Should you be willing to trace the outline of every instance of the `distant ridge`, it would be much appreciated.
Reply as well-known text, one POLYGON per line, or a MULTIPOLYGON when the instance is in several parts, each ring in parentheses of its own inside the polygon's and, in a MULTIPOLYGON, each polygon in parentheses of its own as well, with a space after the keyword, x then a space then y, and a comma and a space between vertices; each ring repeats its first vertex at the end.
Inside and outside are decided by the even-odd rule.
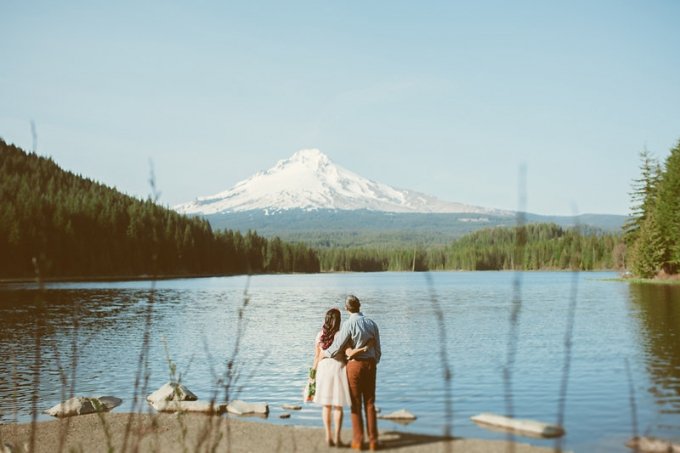
MULTIPOLYGON (((174 207, 179 213, 206 218, 214 229, 228 229, 240 231, 254 230, 266 237, 278 236, 282 239, 319 247, 377 246, 446 245, 455 239, 479 229, 514 226, 517 221, 515 212, 499 210, 439 200, 431 196, 407 190, 402 190, 364 178, 335 164, 324 154, 315 148, 299 151, 268 170, 260 172, 225 191, 174 207)), ((585 214, 577 216, 546 216, 528 213, 525 217, 528 223, 554 223, 563 227, 588 226, 608 232, 618 232, 625 221, 625 216, 598 214, 585 214)))
POLYGON ((205 216, 258 210, 270 213, 299 209, 306 211, 329 210, 353 211, 358 210, 399 213, 466 213, 511 216, 511 212, 440 200, 432 196, 409 190, 399 189, 367 179, 337 165, 318 149, 305 149, 297 152, 287 159, 281 160, 273 167, 238 183, 232 188, 211 196, 201 197, 192 202, 181 204, 173 208, 180 213, 205 216))
MULTIPOLYGON (((302 242, 315 247, 379 246, 428 245, 446 245, 466 234, 485 228, 510 227, 517 225, 516 216, 461 213, 394 213, 365 210, 344 211, 340 210, 324 210, 306 211, 299 209, 290 209, 273 214, 255 210, 202 216, 216 229, 230 229, 243 231, 254 230, 265 237, 277 236, 284 240, 302 242)), ((526 213, 526 223, 553 223, 566 228, 577 226, 592 227, 608 233, 618 233, 626 219, 625 215, 585 214, 577 216, 544 216, 526 213)))

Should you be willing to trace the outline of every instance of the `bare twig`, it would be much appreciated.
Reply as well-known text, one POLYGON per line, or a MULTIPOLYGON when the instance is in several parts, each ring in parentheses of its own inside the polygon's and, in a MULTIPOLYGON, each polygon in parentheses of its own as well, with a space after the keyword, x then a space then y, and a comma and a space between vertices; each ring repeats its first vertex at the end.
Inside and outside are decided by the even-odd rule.
MULTIPOLYGON (((237 321, 232 352, 226 360, 225 373, 219 374, 214 366, 215 360, 210 350, 205 337, 203 339, 203 344, 210 372, 216 383, 216 389, 224 390, 224 401, 228 403, 241 392, 242 388, 239 383, 242 379, 243 371, 239 365, 239 357, 242 341, 248 324, 245 315, 246 309, 250 302, 250 296, 248 292, 250 277, 249 275, 244 289, 242 303, 238 310, 237 321)), ((230 450, 230 430, 229 417, 222 418, 210 417, 206 422, 201 435, 194 446, 196 452, 205 445, 207 451, 216 451, 222 439, 226 439, 226 451, 230 450), (221 421, 224 421, 225 430, 223 434, 219 429, 215 429, 221 421)), ((218 398, 218 390, 210 398, 214 405, 218 398)), ((257 370, 253 370, 246 378, 246 381, 252 377, 257 370)), ((264 363, 265 354, 260 363, 264 363)))
MULTIPOLYGON (((147 391, 150 372, 148 364, 153 320, 157 274, 158 242, 157 226, 154 224, 152 241, 153 245, 152 252, 152 278, 151 287, 147 301, 145 316, 142 344, 138 360, 137 371, 135 377, 132 406, 126 425, 122 447, 123 453, 127 450, 133 422, 135 415, 142 412, 142 402, 147 391)), ((149 182, 151 189, 151 199, 156 203, 160 197, 160 193, 157 191, 153 167, 153 162, 150 160, 150 173, 149 182)), ((141 433, 138 433, 133 444, 130 447, 132 451, 137 451, 141 440, 141 433)))
MULTIPOLYGON (((506 364, 503 370, 503 375, 505 394, 506 416, 512 418, 514 414, 513 389, 512 382, 516 358, 519 333, 519 320, 522 304, 522 297, 521 293, 525 246, 527 241, 525 225, 526 221, 526 167, 522 165, 519 172, 518 206, 514 258, 514 266, 515 272, 513 282, 513 293, 510 317, 510 324, 507 343, 507 351, 506 364)), ((509 430, 508 435, 508 448, 510 452, 514 452, 514 434, 509 430)))
MULTIPOLYGON (((73 324, 71 349, 70 378, 68 374, 65 366, 61 359, 61 352, 56 338, 51 338, 51 343, 58 372, 61 383, 61 400, 65 401, 75 396, 75 391, 78 361, 79 323, 79 303, 77 297, 73 307, 72 318, 73 324)), ((64 450, 66 439, 71 423, 71 418, 67 416, 66 421, 60 424, 59 442, 56 450, 60 452, 64 450)))
MULTIPOLYGON (((452 383, 453 375, 449 361, 449 357, 447 349, 446 322, 445 321, 444 312, 438 300, 434 287, 431 274, 428 272, 424 273, 430 294, 430 299, 437 323, 438 330, 440 362, 442 366, 442 375, 444 383, 445 421, 444 435, 447 439, 453 436, 453 398, 451 385, 452 383)), ((446 451, 452 451, 453 444, 446 441, 446 451)))
MULTIPOLYGON (((638 427, 637 410, 636 402, 634 385, 632 375, 628 358, 626 358, 625 361, 626 372, 629 385, 629 396, 631 416, 632 438, 634 439, 638 437, 638 433, 639 429, 638 427)), ((636 453, 639 451, 638 445, 639 444, 635 443, 633 448, 636 453)))
POLYGON ((37 152, 37 144, 38 140, 37 131, 36 125, 34 120, 31 120, 30 123, 31 128, 32 144, 32 152, 35 153, 37 152))
MULTIPOLYGON (((567 325, 564 340, 564 346, 565 350, 564 357, 563 371, 558 402, 557 426, 564 426, 567 395, 571 364, 573 344, 573 333, 578 297, 578 284, 579 274, 577 269, 572 271, 572 278, 571 291, 568 311, 567 316, 567 325)), ((560 436, 555 439, 555 452, 562 452, 564 437, 560 436)), ((577 232, 580 233, 580 227, 577 223, 575 227, 577 232)), ((576 212, 574 216, 576 219, 576 212)))
POLYGON ((37 304, 39 308, 39 312, 35 319, 34 343, 35 351, 34 350, 35 358, 33 369, 33 374, 31 412, 31 429, 29 445, 29 451, 34 452, 37 432, 37 425, 38 409, 42 362, 42 339, 44 327, 43 322, 44 315, 41 312, 44 307, 44 282, 42 277, 38 258, 34 257, 33 263, 36 281, 38 285, 37 304))
MULTIPOLYGON (((207 419, 204 431, 207 431, 207 434, 203 436, 199 436, 199 441, 195 447, 195 451, 199 451, 203 443, 210 441, 206 450, 216 452, 220 442, 224 434, 219 430, 219 424, 222 420, 216 417, 211 417, 207 419)), ((224 382, 223 378, 219 376, 214 366, 215 360, 209 349, 206 336, 203 336, 203 344, 210 373, 216 385, 210 400, 213 405, 217 404, 218 395, 221 387, 223 386, 224 382)))
MULTIPOLYGON (((35 357, 33 373, 31 412, 31 430, 29 448, 31 452, 35 451, 35 446, 37 426, 38 407, 40 384, 41 363, 42 359, 41 355, 42 351, 43 319, 42 312, 35 317, 35 357)), ((32 261, 37 285, 38 285, 37 304, 39 308, 43 308, 44 302, 44 282, 41 273, 40 264, 37 257, 33 257, 32 261)), ((31 124, 31 132, 33 143, 33 152, 37 152, 37 132, 35 123, 32 119, 31 124)))
MULTIPOLYGON (((238 312, 238 316, 235 339, 234 345, 231 356, 227 361, 224 381, 225 398, 225 402, 229 402, 232 396, 233 388, 238 381, 239 371, 235 366, 239 353, 241 344, 246 326, 245 311, 250 301, 250 297, 248 291, 250 280, 250 274, 247 279, 243 294, 242 304, 238 312)), ((228 416, 225 425, 226 450, 230 452, 231 442, 231 429, 228 416)))
POLYGON ((245 317, 245 311, 250 301, 250 295, 248 294, 248 290, 250 279, 249 275, 243 294, 242 304, 238 311, 238 315, 235 340, 232 353, 226 364, 225 383, 225 401, 229 402, 231 395, 231 390, 238 380, 241 371, 234 365, 236 365, 247 321, 245 317))
POLYGON ((16 429, 18 422, 18 410, 19 405, 18 401, 19 391, 19 375, 17 361, 16 356, 12 353, 12 362, 13 400, 13 428, 16 429))

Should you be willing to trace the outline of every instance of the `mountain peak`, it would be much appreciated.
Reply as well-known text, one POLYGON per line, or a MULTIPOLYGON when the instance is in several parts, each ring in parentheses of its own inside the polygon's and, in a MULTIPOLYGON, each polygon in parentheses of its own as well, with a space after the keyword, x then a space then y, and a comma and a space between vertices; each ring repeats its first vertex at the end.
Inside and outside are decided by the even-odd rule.
POLYGON ((435 212, 498 213, 499 211, 456 203, 445 202, 428 195, 406 190, 402 190, 364 178, 335 164, 323 153, 317 149, 302 149, 293 154, 290 158, 281 160, 273 167, 236 184, 233 188, 215 195, 201 198, 175 207, 180 213, 203 215, 252 210, 276 211, 292 209, 317 210, 321 209, 342 210, 365 210, 389 212, 435 212))
POLYGON ((333 165, 330 159, 318 149, 314 148, 304 149, 295 152, 290 158, 279 161, 275 167, 271 170, 279 170, 289 166, 300 165, 312 171, 319 171, 325 167, 333 165))
POLYGON ((318 149, 314 148, 308 149, 303 149, 296 152, 289 158, 290 161, 294 161, 316 163, 320 163, 327 164, 331 162, 328 156, 323 153, 318 149))

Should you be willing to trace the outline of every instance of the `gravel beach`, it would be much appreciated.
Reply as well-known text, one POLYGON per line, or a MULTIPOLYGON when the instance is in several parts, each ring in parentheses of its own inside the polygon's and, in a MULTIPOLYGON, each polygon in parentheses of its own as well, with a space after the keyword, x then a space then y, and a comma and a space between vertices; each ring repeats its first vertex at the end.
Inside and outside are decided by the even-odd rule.
MULTIPOLYGON (((171 452, 226 451, 237 453, 242 452, 284 452, 353 451, 348 448, 333 448, 325 446, 323 428, 284 426, 232 418, 194 414, 143 414, 106 413, 79 416, 36 423, 33 451, 49 453, 60 451, 105 452, 114 451, 171 452)), ((459 439, 447 440, 441 437, 391 431, 381 431, 381 451, 408 452, 436 452, 505 453, 509 451, 507 442, 475 439, 459 439)), ((30 450, 32 426, 28 424, 0 425, 0 444, 7 449, 2 451, 22 452, 30 450)), ((515 442, 515 453, 528 453, 549 452, 554 450, 515 442)), ((351 429, 343 429, 343 441, 348 442, 351 436, 351 429)))

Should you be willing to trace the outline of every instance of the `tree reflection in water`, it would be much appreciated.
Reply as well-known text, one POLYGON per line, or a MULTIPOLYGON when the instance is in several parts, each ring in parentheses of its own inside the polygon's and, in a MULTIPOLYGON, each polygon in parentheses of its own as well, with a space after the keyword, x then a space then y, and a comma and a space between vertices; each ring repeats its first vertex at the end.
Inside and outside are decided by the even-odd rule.
POLYGON ((643 432, 645 428, 657 431, 671 431, 670 436, 677 437, 680 433, 680 426, 671 426, 663 421, 663 414, 680 414, 680 285, 630 284, 630 291, 631 302, 636 310, 640 328, 641 344, 645 351, 646 365, 652 385, 649 390, 656 402, 661 407, 659 411, 660 416, 654 422, 657 426, 642 426, 643 432))

